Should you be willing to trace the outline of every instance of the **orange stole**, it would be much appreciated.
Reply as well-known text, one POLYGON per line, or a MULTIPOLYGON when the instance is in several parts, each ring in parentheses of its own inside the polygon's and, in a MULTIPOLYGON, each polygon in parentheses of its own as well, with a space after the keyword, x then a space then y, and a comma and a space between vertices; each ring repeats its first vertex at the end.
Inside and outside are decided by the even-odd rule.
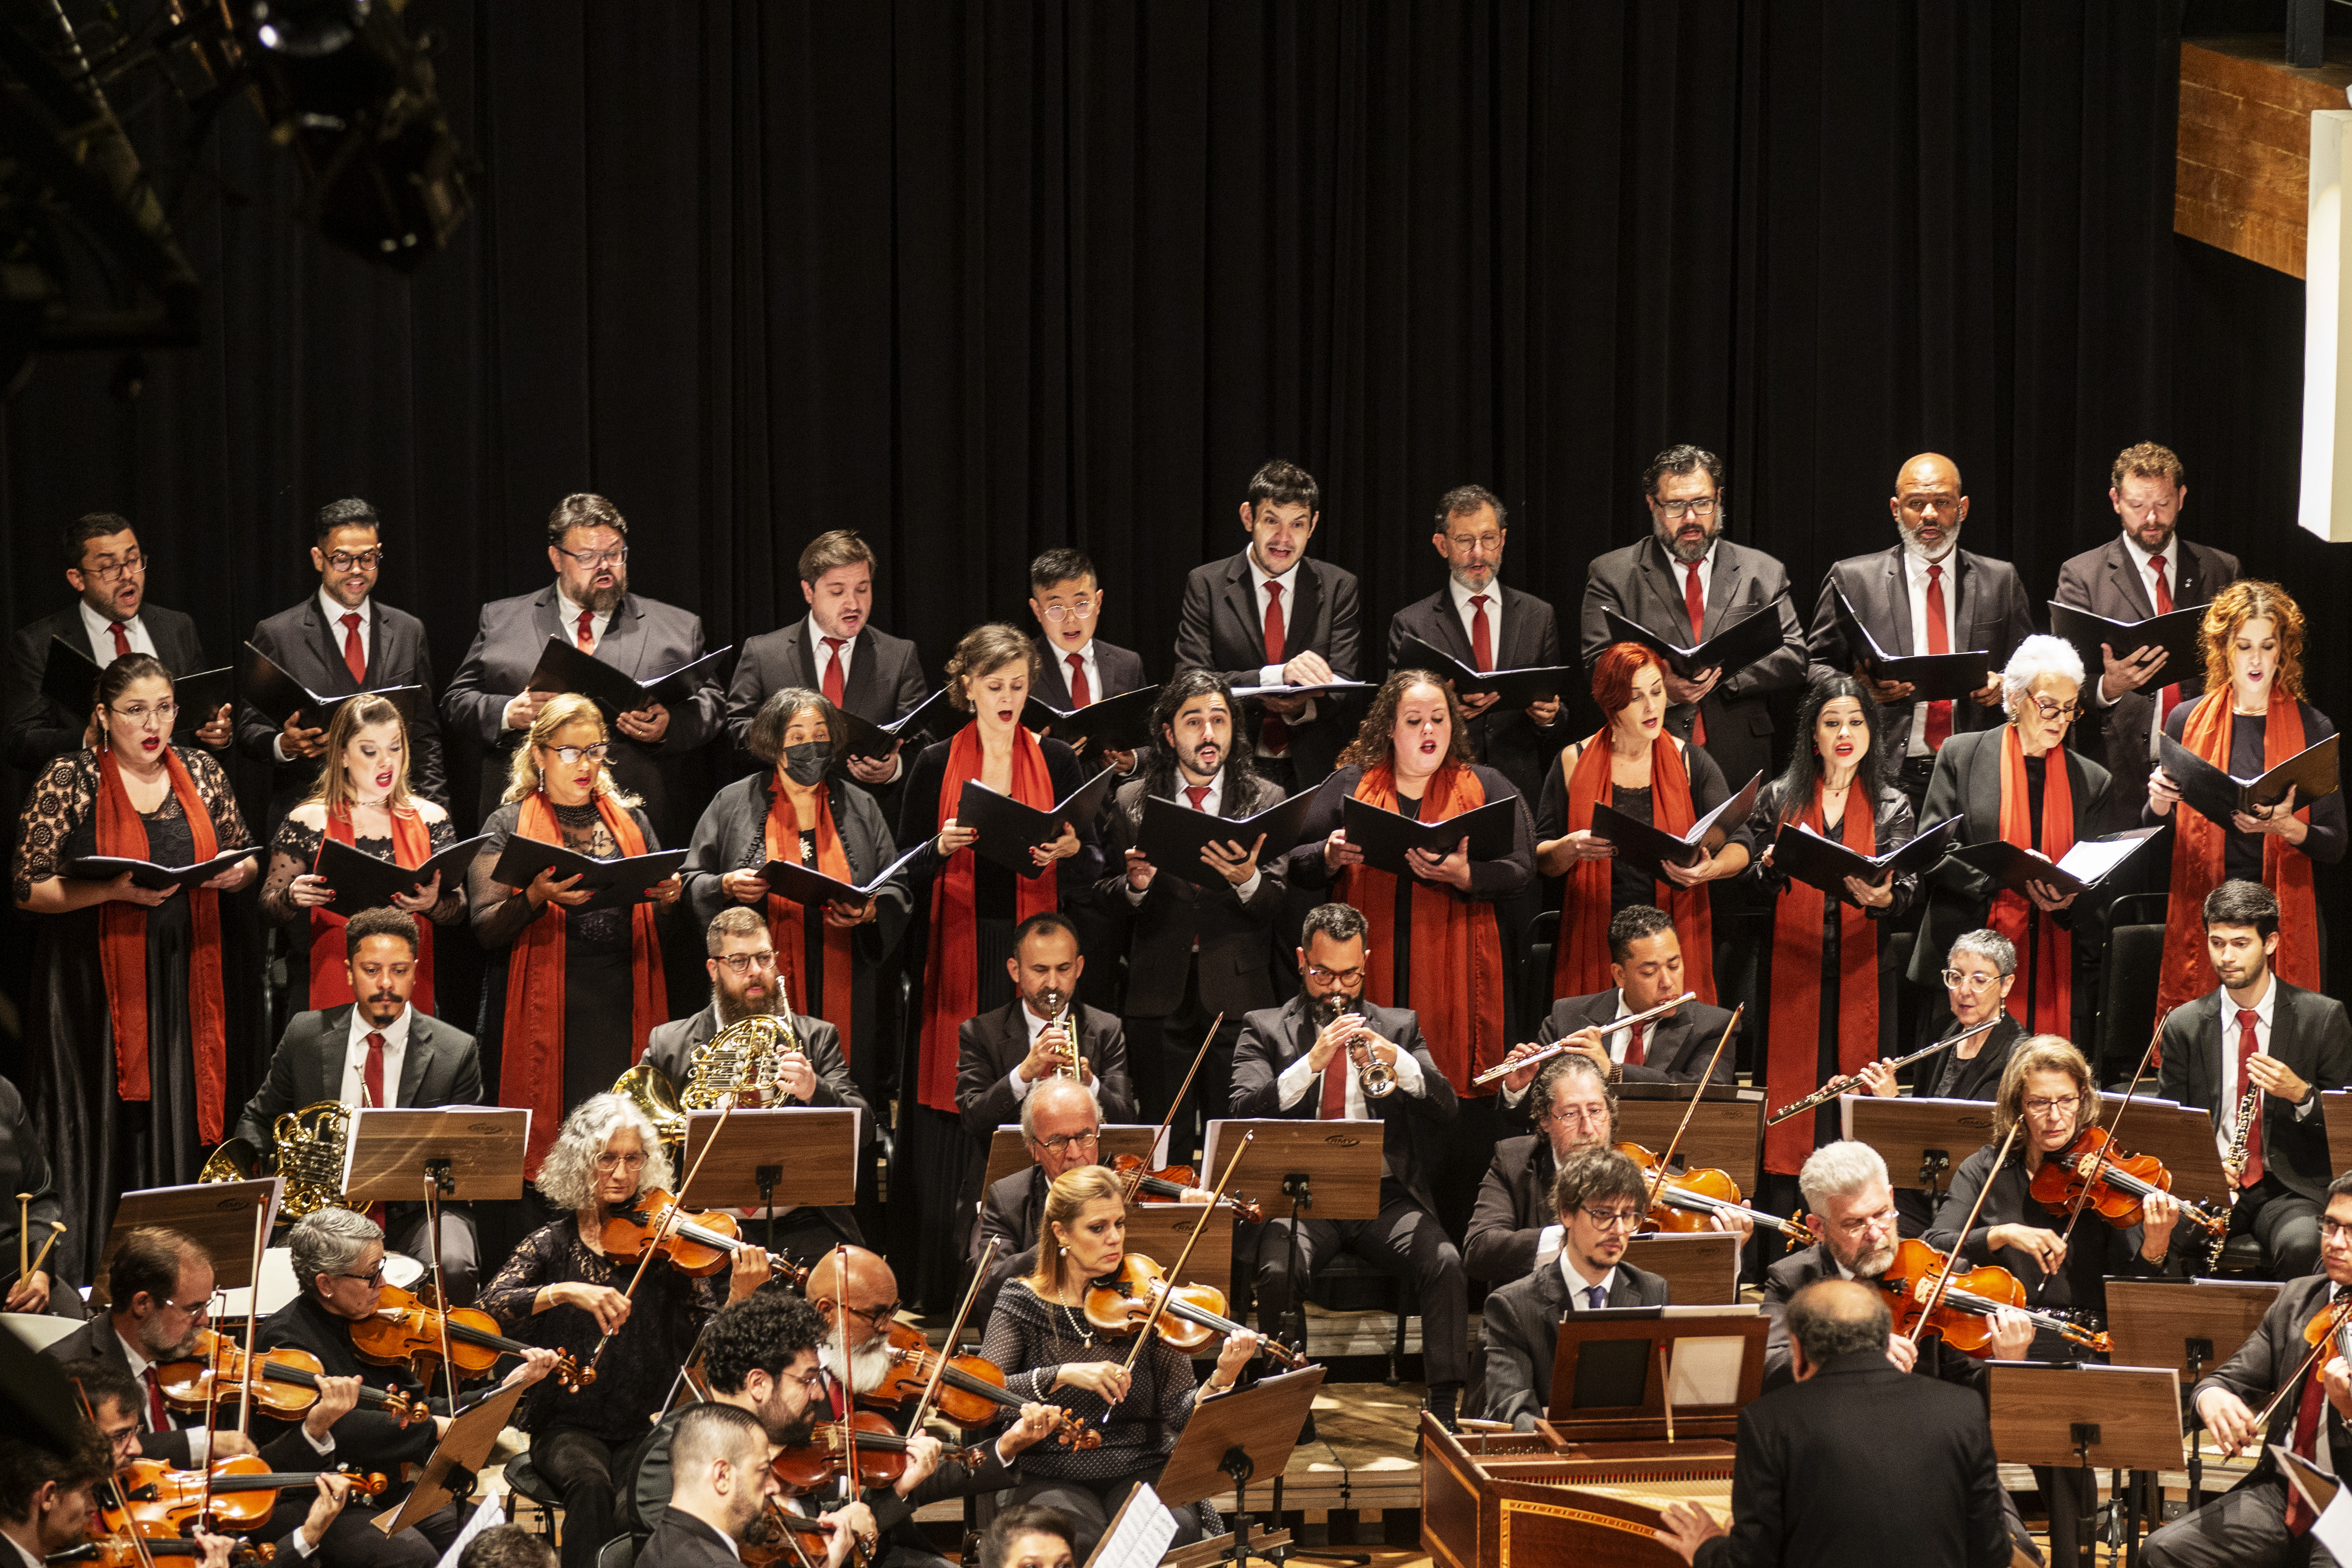
MULTIPOLYGON (((1591 994, 1613 987, 1607 934, 1612 913, 1610 858, 1580 861, 1568 879, 1556 947, 1553 994, 1559 996, 1591 994)), ((1711 903, 1706 885, 1685 889, 1662 878, 1655 882, 1654 900, 1675 924, 1682 946, 1686 986, 1710 1005, 1717 1000, 1712 968, 1711 903)), ((1686 766, 1675 743, 1663 732, 1652 748, 1652 820, 1663 831, 1683 833, 1696 820, 1686 766)), ((1589 739, 1568 776, 1568 833, 1591 829, 1594 805, 1612 799, 1607 729, 1589 739)), ((1565 752, 1560 766, 1570 768, 1565 752)))
MULTIPOLYGON (((1767 1103, 1778 1107, 1802 1098, 1817 1088, 1821 1010, 1822 936, 1828 894, 1792 879, 1775 903, 1767 1103)), ((1876 936, 1864 909, 1840 899, 1837 1058, 1841 1073, 1851 1073, 1878 1056, 1879 1003, 1876 936)), ((1763 1169, 1775 1173, 1795 1173, 1814 1147, 1814 1126, 1811 1115, 1790 1119, 1766 1130, 1763 1169)), ((1850 788, 1838 840, 1860 856, 1875 854, 1875 805, 1850 788)), ((1824 833, 1819 782, 1798 823, 1818 833, 1824 833)))
MULTIPOLYGON (((310 1006, 321 1010, 354 1001, 349 984, 344 936, 346 919, 322 907, 310 910, 312 940, 310 952, 310 1006)), ((431 858, 430 830, 421 816, 412 808, 408 813, 390 815, 394 864, 405 868, 419 867, 431 858)), ((428 914, 415 915, 418 938, 415 974, 411 1004, 419 1013, 434 1015, 434 931, 428 914)), ((323 837, 349 846, 355 842, 348 816, 329 816, 323 837)), ((445 886, 441 890, 445 897, 451 889, 445 886)))
MULTIPOLYGON (((766 921, 778 958, 779 976, 796 1007, 835 1025, 845 1062, 852 1058, 852 932, 824 922, 824 913, 772 894, 767 899, 766 921), (823 948, 823 994, 815 994, 805 971, 805 921, 819 921, 823 948)), ((799 822, 781 781, 770 783, 772 804, 762 830, 765 860, 800 862, 799 822)), ((829 786, 821 783, 816 789, 816 870, 844 882, 854 879, 831 814, 829 786)))
MULTIPOLYGON (((2003 840, 2027 849, 2036 848, 2054 863, 2074 842, 2071 784, 2063 747, 2046 753, 2042 832, 2039 846, 2033 843, 2025 759, 2015 725, 2003 726, 2000 836, 2003 840)), ((2012 992, 2007 1009, 2031 1033, 2053 1033, 2071 1038, 2072 937, 2051 918, 2043 916, 2031 968, 2042 982, 2033 988, 2038 1000, 2030 1005, 2022 989, 2012 992)), ((2022 894, 2003 889, 1992 900, 1988 924, 2023 952, 2033 907, 2022 894)))

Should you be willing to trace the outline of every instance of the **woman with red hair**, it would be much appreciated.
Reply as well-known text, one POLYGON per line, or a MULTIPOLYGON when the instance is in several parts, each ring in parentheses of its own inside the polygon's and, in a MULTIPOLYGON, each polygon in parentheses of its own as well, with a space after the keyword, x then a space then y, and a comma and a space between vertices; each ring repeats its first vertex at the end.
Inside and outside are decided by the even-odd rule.
POLYGON ((1749 827, 1742 822, 1708 835, 1708 853, 1691 868, 1619 858, 1615 845, 1591 831, 1595 805, 1601 804, 1666 832, 1681 833, 1729 796, 1720 771, 1703 749, 1674 739, 1664 727, 1668 703, 1663 668, 1652 649, 1621 642, 1605 649, 1592 667, 1592 694, 1608 721, 1604 730, 1563 750, 1558 767, 1548 770, 1537 816, 1538 869, 1545 875, 1568 878, 1555 951, 1553 994, 1558 997, 1596 994, 1613 986, 1607 935, 1612 916, 1631 904, 1653 904, 1668 913, 1680 938, 1686 985, 1710 1005, 1715 1001, 1708 882, 1740 875, 1750 864, 1749 827))

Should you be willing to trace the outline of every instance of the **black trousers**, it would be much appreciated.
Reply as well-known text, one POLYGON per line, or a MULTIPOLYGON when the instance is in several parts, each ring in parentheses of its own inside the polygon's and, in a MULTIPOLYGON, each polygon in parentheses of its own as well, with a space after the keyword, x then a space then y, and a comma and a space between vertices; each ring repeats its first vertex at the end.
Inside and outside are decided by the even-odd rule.
POLYGON ((562 1568, 594 1568, 601 1547, 620 1531, 615 1518, 618 1477, 633 1472, 627 1462, 634 1444, 615 1445, 579 1428, 556 1427, 534 1434, 530 1454, 531 1465, 559 1495, 563 1511, 561 1537, 562 1568))
POLYGON ((2285 1524, 2286 1484, 2274 1474, 2247 1483, 2149 1535, 2141 1551, 2143 1568, 2298 1568, 2334 1564, 2337 1560, 2310 1534, 2290 1535, 2285 1524))
POLYGON ((2274 1173, 2266 1172, 2261 1182, 2242 1190, 2230 1215, 2231 1234, 2252 1234, 2261 1246, 2268 1278, 2285 1282, 2317 1272, 2320 1246, 2320 1206, 2284 1184, 2274 1173))
MULTIPOLYGON (((1197 955, 1187 973, 1184 994, 1176 1011, 1160 1016, 1133 1015, 1123 1020, 1139 1121, 1155 1123, 1166 1117, 1213 1016, 1200 999, 1197 955)), ((1196 1165, 1205 1143, 1205 1121, 1228 1116, 1234 1049, 1241 1031, 1241 1017, 1230 1016, 1223 1022, 1169 1128, 1169 1163, 1196 1165)))
MULTIPOLYGON (((1460 1254, 1433 1215, 1402 1192, 1393 1181, 1383 1181, 1383 1205, 1374 1219, 1355 1221, 1302 1220, 1297 1226, 1298 1266, 1311 1281, 1318 1263, 1346 1250, 1391 1274, 1411 1280, 1422 1317, 1424 1373, 1429 1384, 1461 1384, 1468 1378, 1466 1282, 1460 1254)), ((1262 1332, 1277 1334, 1292 1302, 1290 1220, 1270 1217, 1259 1237, 1255 1282, 1262 1332)))

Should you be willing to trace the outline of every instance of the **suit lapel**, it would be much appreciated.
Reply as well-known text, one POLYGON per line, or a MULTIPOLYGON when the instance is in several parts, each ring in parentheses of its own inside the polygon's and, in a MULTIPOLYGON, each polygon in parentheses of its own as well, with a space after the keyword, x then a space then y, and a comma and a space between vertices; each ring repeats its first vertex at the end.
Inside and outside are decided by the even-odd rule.
MULTIPOLYGON (((341 695, 362 689, 351 679, 335 628, 330 622, 315 591, 307 600, 305 622, 325 685, 320 689, 322 696, 341 695)), ((368 613, 373 645, 367 668, 372 672, 383 653, 382 644, 383 633, 382 617, 373 615, 372 605, 368 613)))
POLYGON ((1715 551, 1715 561, 1710 572, 1703 624, 1705 636, 1711 638, 1722 629, 1728 610, 1738 603, 1745 569, 1735 554, 1736 548, 1727 542, 1718 542, 1715 551))
POLYGON ((342 1075, 348 1052, 350 1023, 353 1008, 352 1004, 321 1013, 315 1058, 319 1078, 314 1092, 304 1103, 341 1098, 342 1075))
POLYGON ((414 1107, 417 1102, 426 1073, 435 1051, 435 1042, 428 1021, 421 1016, 412 1016, 409 1034, 397 1090, 399 1104, 404 1107, 414 1107))
MULTIPOLYGON (((2120 598, 2130 606, 2137 618, 2146 620, 2156 613, 2144 574, 2137 569, 2137 557, 2119 537, 2110 542, 2106 553, 2106 562, 2116 591, 2120 598)), ((2176 605, 2180 602, 2181 593, 2176 587, 2175 595, 2176 605)), ((2187 553, 2185 549, 2180 552, 2185 560, 2187 553)))
MULTIPOLYGON (((877 646, 868 629, 860 633, 866 647, 851 649, 851 661, 844 680, 844 705, 856 712, 883 712, 891 710, 890 693, 885 692, 877 661, 877 646)), ((804 658, 814 660, 805 630, 796 644, 804 658)), ((815 689, 822 689, 820 670, 816 680, 811 683, 815 689)))
POLYGON ((535 597, 532 603, 532 622, 541 643, 551 637, 576 644, 574 629, 562 625, 560 613, 560 602, 556 587, 551 584, 535 597))
MULTIPOLYGON (((1424 614, 1418 617, 1420 624, 1415 629, 1426 641, 1475 668, 1475 654, 1454 605, 1450 585, 1422 605, 1424 614)), ((1507 629, 1509 617, 1506 616, 1507 629)))
POLYGON ((607 623, 605 636, 599 641, 593 657, 635 679, 642 679, 641 666, 646 644, 639 603, 633 595, 625 595, 607 623))
POLYGON ((1885 650, 1892 657, 1909 657, 1914 647, 1914 632, 1909 619, 1908 589, 1903 547, 1899 543, 1885 557, 1884 591, 1888 601, 1889 615, 1895 639, 1895 645, 1885 650))
MULTIPOLYGON (((1263 619, 1255 585, 1255 574, 1246 551, 1234 558, 1227 574, 1223 595, 1229 613, 1237 628, 1242 646, 1258 650, 1258 662, 1263 665, 1263 619)), ((1286 654, 1289 648, 1290 606, 1286 606, 1286 654)))
POLYGON ((1656 601, 1658 618, 1653 619, 1635 615, 1634 618, 1654 630, 1663 626, 1671 629, 1660 633, 1678 647, 1690 643, 1686 605, 1673 563, 1654 536, 1643 543, 1638 556, 1643 579, 1656 601))
POLYGON ((1299 568, 1294 574, 1292 602, 1285 606, 1285 657, 1286 660, 1316 645, 1321 586, 1318 566, 1314 562, 1302 560, 1299 568))

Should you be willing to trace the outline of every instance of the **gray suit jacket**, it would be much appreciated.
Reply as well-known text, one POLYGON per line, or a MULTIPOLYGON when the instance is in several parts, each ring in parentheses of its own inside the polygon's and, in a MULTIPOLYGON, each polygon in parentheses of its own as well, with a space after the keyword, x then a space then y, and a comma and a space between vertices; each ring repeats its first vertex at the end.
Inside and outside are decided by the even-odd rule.
MULTIPOLYGON (((1265 663, 1264 620, 1246 550, 1236 555, 1192 569, 1184 586, 1175 654, 1176 669, 1201 668, 1219 670, 1231 687, 1256 686, 1265 663)), ((1285 659, 1310 650, 1319 653, 1340 679, 1362 679, 1360 607, 1357 577, 1340 567, 1308 557, 1299 563, 1290 602, 1285 605, 1285 659)), ((1316 719, 1290 729, 1289 758, 1302 789, 1328 775, 1356 729, 1348 704, 1318 699, 1316 719)), ((1255 734, 1256 704, 1245 704, 1248 733, 1255 734)))
MULTIPOLYGON (((369 607, 373 621, 366 679, 354 682, 341 654, 341 631, 329 622, 315 591, 299 604, 259 622, 248 641, 310 689, 328 698, 387 686, 414 685, 422 688, 409 703, 410 790, 446 807, 451 805, 425 626, 417 617, 371 597, 369 607)), ((239 701, 236 714, 238 749, 270 769, 270 822, 275 823, 316 784, 324 759, 278 763, 274 744, 282 731, 249 703, 239 701)), ((305 726, 320 721, 305 714, 305 726)))
MULTIPOLYGON (((773 774, 764 772, 735 782, 719 790, 697 823, 682 870, 685 901, 698 930, 730 905, 721 880, 730 870, 758 870, 766 865, 764 826, 773 800, 773 774)), ((838 771, 829 780, 831 810, 854 882, 863 885, 897 858, 898 851, 883 811, 864 787, 838 771)), ((912 895, 902 875, 876 893, 877 919, 856 931, 858 956, 876 961, 894 947, 906 925, 912 895)))
MULTIPOLYGON (((1769 657, 1743 669, 1728 671, 1701 703, 1670 708, 1666 728, 1680 740, 1690 741, 1695 715, 1705 718, 1708 750, 1735 790, 1757 773, 1772 775, 1774 726, 1767 699, 1777 692, 1801 688, 1807 679, 1805 639, 1783 563, 1763 552, 1723 540, 1717 543, 1702 626, 1709 638, 1777 598, 1781 644, 1769 657)), ((1581 659, 1589 669, 1609 643, 1605 608, 1683 647, 1692 643, 1681 575, 1654 536, 1595 557, 1589 566, 1581 613, 1581 659)))
MULTIPOLYGON (((479 812, 485 817, 496 807, 506 786, 508 762, 523 733, 502 726, 507 703, 522 691, 551 637, 570 637, 559 620, 557 590, 551 582, 538 592, 487 604, 481 608, 476 637, 444 694, 441 711, 452 732, 488 748, 479 785, 479 812)), ((659 745, 649 746, 613 731, 610 771, 622 788, 643 797, 646 816, 666 843, 685 838, 683 816, 692 805, 679 796, 678 766, 718 731, 722 701, 716 678, 705 670, 688 700, 671 705, 668 729, 659 745)), ((594 653, 595 659, 639 680, 654 680, 702 657, 706 650, 701 618, 688 611, 630 593, 618 605, 594 653)))
MULTIPOLYGON (((353 1004, 334 1008, 299 1013, 290 1019, 275 1051, 265 1080, 239 1115, 232 1133, 268 1149, 278 1116, 320 1101, 340 1099, 353 1004)), ((475 1039, 447 1023, 412 1010, 409 1037, 396 1095, 402 1108, 480 1104, 483 1085, 475 1039)))
MULTIPOLYGON (((1204 889, 1174 874, 1156 874, 1139 902, 1129 899, 1124 856, 1140 830, 1148 780, 1139 776, 1118 786, 1102 819, 1104 864, 1109 871, 1096 887, 1097 905, 1115 948, 1098 952, 1097 961, 1108 966, 1120 948, 1128 953, 1126 1016, 1164 1016, 1181 1008, 1188 975, 1197 963, 1202 1005, 1230 1017, 1276 1004, 1270 973, 1274 928, 1287 889, 1286 857, 1261 856, 1259 882, 1246 903, 1229 888, 1204 889)), ((1246 816, 1281 803, 1279 786, 1252 775, 1242 788, 1228 787, 1220 812, 1226 818, 1246 816)))
MULTIPOLYGON (((2269 1054, 2320 1090, 2339 1089, 2352 1082, 2352 1022, 2342 1001, 2285 984, 2273 975, 2279 993, 2273 1002, 2269 1054)), ((2223 1016, 2222 993, 2217 987, 2178 1007, 2167 1017, 2162 1033, 2161 1093, 2178 1103, 2221 1115, 2222 1051, 2235 1052, 2240 1033, 2234 1016, 2223 1016)), ((2299 1118, 2293 1104, 2266 1094, 2260 1100, 2261 1151, 2265 1167, 2291 1189, 2325 1208, 2334 1170, 2329 1153, 2324 1110, 2315 1108, 2299 1118)))
MULTIPOLYGON (((1842 586, 1860 623, 1892 658, 1911 655, 1913 635, 1902 545, 1839 562, 1825 574, 1810 630, 1810 679, 1853 672, 1860 656, 1849 644, 1836 616, 1833 590, 1842 586)), ((1958 597, 1953 611, 1957 640, 1953 651, 1989 650, 1993 668, 2001 668, 2021 641, 2037 629, 2029 599, 2013 564, 1960 550, 1947 558, 1955 563, 1958 597)), ((1909 739, 1913 703, 1904 702, 1881 710, 1886 752, 1892 767, 1899 768, 1909 739)), ((1994 728, 2005 721, 2001 712, 1961 699, 1953 705, 1954 732, 1994 728)))
MULTIPOLYGON (((81 749, 89 711, 72 712, 48 699, 41 689, 52 637, 60 637, 84 655, 90 651, 77 604, 18 627, 12 637, 5 700, 5 749, 7 762, 26 773, 27 783, 58 754, 81 749)), ((140 616, 165 668, 177 678, 207 668, 193 617, 151 603, 143 604, 140 616)))
MULTIPOLYGON (((761 703, 772 692, 791 686, 823 691, 822 671, 812 658, 809 622, 805 616, 787 626, 745 640, 726 695, 725 724, 732 743, 740 748, 761 703)), ((842 706, 869 722, 887 723, 910 710, 929 694, 916 644, 868 626, 859 632, 845 678, 842 706)))
MULTIPOLYGON (((1500 772, 1527 801, 1538 798, 1544 769, 1570 736, 1566 705, 1552 727, 1537 726, 1522 708, 1504 709, 1498 705, 1466 721, 1465 731, 1475 760, 1500 772)), ((1563 663, 1553 606, 1535 595, 1506 585, 1501 586, 1501 644, 1495 651, 1496 668, 1556 667, 1563 663)), ((1395 613, 1389 627, 1388 665, 1398 665, 1404 637, 1412 635, 1467 665, 1475 664, 1469 639, 1453 603, 1450 584, 1433 595, 1395 613)))
MULTIPOLYGON (((1692 1083, 1698 1079, 1732 1016, 1727 1010, 1693 1000, 1669 1016, 1644 1027, 1644 1062, 1623 1066, 1621 1076, 1627 1081, 1692 1083)), ((1588 1026, 1604 1025, 1616 1017, 1620 993, 1612 991, 1559 1000, 1539 1027, 1538 1044, 1549 1044, 1588 1026)), ((1729 1084, 1740 1046, 1736 1034, 1718 1058, 1713 1082, 1729 1084)))
MULTIPOLYGON (((1484 1306, 1487 1419, 1510 1423, 1516 1430, 1529 1431, 1548 1409, 1559 1327, 1571 1310, 1567 1283, 1556 1262, 1489 1293, 1484 1306)), ((1664 1279, 1621 1262, 1614 1269, 1606 1305, 1612 1309, 1665 1305, 1670 1292, 1664 1279)))
MULTIPOLYGON (((1029 1053, 1028 1036, 1018 997, 1004 1006, 966 1020, 960 1026, 957 1097, 966 1131, 984 1148, 997 1128, 1019 1121, 1020 1104, 1014 1098, 1008 1076, 1029 1053)), ((1135 1107, 1122 1024, 1116 1016, 1081 1004, 1076 1008, 1080 1055, 1097 1075, 1097 1100, 1104 1123, 1127 1121, 1135 1107)))
MULTIPOLYGON (((1139 689, 1148 684, 1140 654, 1097 638, 1093 647, 1102 689, 1090 693, 1097 701, 1139 689)), ((1051 705, 1067 711, 1070 706, 1067 668, 1057 650, 1042 635, 1032 639, 1039 658, 1040 671, 1032 694, 1051 705)))

